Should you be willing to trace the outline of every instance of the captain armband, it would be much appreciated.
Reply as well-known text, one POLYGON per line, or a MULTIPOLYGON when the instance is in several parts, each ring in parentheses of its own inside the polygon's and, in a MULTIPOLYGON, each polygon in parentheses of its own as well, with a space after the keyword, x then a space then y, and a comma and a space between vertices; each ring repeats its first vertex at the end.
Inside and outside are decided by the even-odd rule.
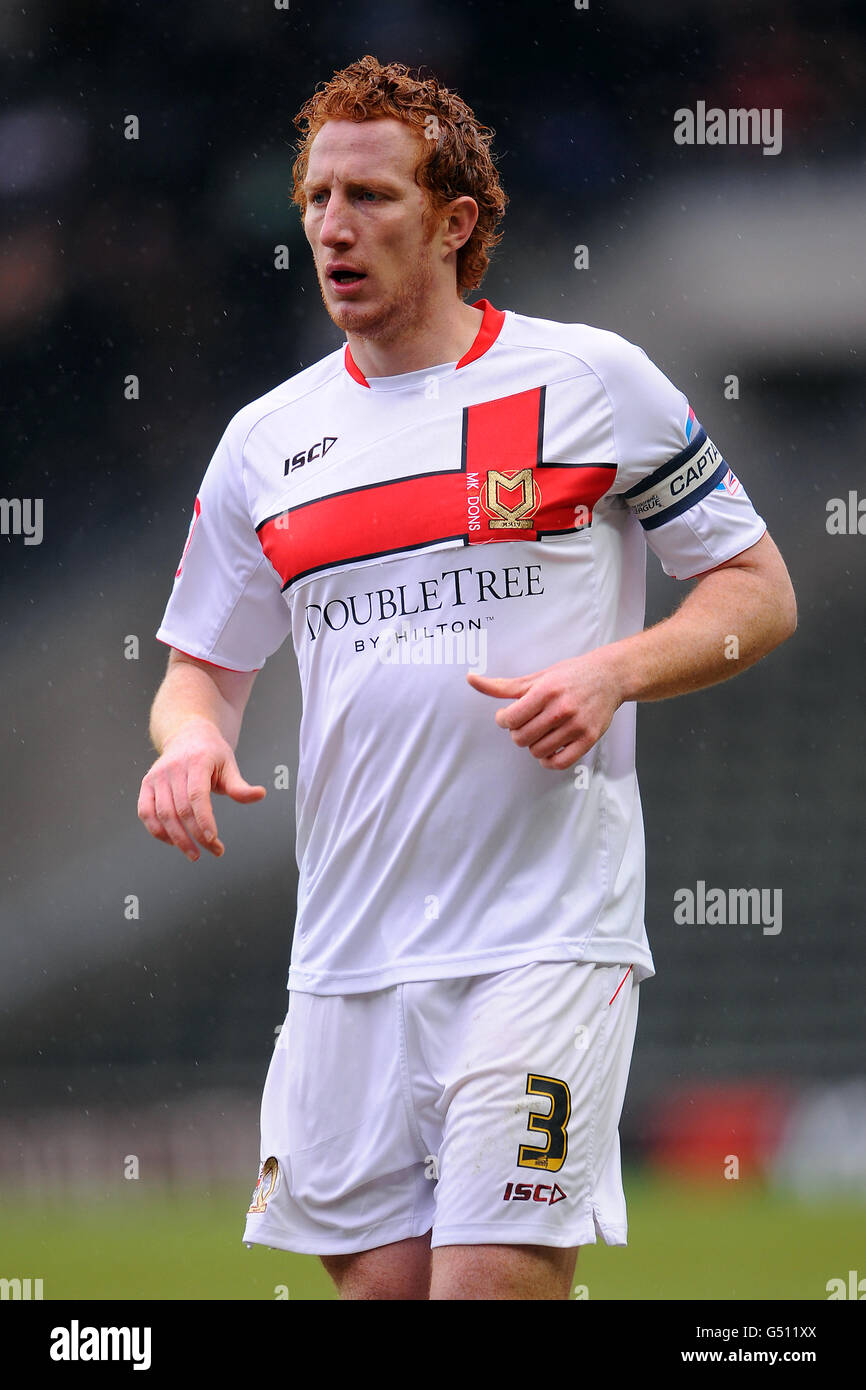
POLYGON ((700 501, 713 489, 725 487, 726 491, 733 491, 727 482, 730 471, 719 450, 708 438, 704 429, 700 428, 695 438, 684 450, 626 492, 622 496, 645 530, 653 529, 678 516, 700 501))

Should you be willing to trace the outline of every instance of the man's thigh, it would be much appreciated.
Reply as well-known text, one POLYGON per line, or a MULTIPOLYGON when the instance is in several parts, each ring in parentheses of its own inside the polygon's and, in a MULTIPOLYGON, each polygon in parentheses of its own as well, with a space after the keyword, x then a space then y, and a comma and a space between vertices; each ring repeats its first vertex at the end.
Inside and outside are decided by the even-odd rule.
POLYGON ((341 1300, 426 1300, 430 1297, 431 1267, 430 1232, 422 1236, 394 1242, 388 1245, 351 1254, 322 1256, 322 1263, 335 1284, 341 1300))
POLYGON ((430 1300, 543 1300, 560 1301, 569 1299, 578 1250, 544 1246, 509 1246, 478 1245, 474 1246, 439 1246, 432 1253, 432 1273, 429 1296, 430 1300))
POLYGON ((342 1300, 568 1300, 578 1250, 531 1246, 442 1246, 431 1252, 429 1235, 350 1255, 323 1257, 323 1264, 334 1281, 342 1300))

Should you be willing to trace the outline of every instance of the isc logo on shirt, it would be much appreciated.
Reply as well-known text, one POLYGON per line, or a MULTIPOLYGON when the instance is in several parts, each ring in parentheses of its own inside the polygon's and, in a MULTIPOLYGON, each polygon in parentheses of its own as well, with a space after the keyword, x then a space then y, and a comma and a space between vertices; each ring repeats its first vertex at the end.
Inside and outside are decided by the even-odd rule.
POLYGON ((288 476, 289 472, 301 467, 306 463, 322 458, 337 441, 338 437, 330 437, 326 436, 308 449, 304 450, 285 460, 284 476, 288 476))

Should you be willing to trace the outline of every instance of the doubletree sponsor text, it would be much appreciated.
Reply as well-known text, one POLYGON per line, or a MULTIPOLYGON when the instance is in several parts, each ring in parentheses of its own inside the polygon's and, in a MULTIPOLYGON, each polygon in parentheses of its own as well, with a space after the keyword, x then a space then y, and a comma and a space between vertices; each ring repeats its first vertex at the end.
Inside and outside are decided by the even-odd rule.
POLYGON ((316 641, 324 626, 338 632, 350 626, 364 626, 373 621, 387 622, 421 613, 439 611, 448 605, 455 608, 472 603, 482 603, 543 594, 540 563, 479 570, 466 566, 441 571, 439 576, 389 588, 381 588, 330 600, 323 605, 307 604, 305 612, 310 641, 316 641))

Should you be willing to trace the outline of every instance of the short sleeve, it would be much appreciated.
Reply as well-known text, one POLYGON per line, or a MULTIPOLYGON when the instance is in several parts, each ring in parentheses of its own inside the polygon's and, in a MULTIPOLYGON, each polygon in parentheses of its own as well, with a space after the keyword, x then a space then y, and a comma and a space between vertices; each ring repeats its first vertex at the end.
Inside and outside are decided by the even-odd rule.
POLYGON ((658 556, 667 574, 685 580, 725 562, 755 544, 766 531, 766 524, 756 512, 742 484, 700 424, 685 395, 650 360, 642 349, 612 334, 605 334, 608 343, 597 367, 612 408, 617 477, 612 492, 620 495, 644 530, 647 545, 658 556))
POLYGON ((225 432, 206 471, 195 502, 189 532, 163 619, 156 635, 158 639, 194 657, 231 670, 248 671, 260 669, 291 632, 291 615, 281 591, 280 579, 262 550, 249 510, 242 472, 242 435, 234 420, 225 432))

